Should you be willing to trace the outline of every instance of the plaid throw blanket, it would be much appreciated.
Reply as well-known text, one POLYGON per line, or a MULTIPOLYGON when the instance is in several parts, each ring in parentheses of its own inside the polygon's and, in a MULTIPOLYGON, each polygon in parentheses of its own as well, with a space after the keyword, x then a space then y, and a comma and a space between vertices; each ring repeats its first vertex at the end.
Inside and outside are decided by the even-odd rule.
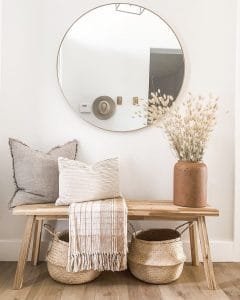
POLYGON ((70 205, 69 218, 69 245, 67 271, 72 272, 76 272, 84 270, 95 270, 102 271, 104 270, 119 271, 123 270, 127 268, 127 207, 124 199, 120 198, 111 199, 78 203, 73 203, 70 205))

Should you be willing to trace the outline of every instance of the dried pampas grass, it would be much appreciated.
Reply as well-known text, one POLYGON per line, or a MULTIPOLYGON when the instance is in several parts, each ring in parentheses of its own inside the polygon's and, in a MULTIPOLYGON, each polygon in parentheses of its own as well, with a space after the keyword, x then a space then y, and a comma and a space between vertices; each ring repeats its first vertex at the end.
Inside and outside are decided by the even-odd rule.
POLYGON ((161 96, 160 90, 158 93, 153 95, 148 104, 147 109, 148 125, 155 125, 163 128, 170 142, 171 147, 174 151, 178 159, 186 161, 197 162, 202 161, 203 156, 210 133, 213 129, 216 122, 217 101, 218 99, 210 94, 208 97, 194 96, 190 92, 180 105, 172 102, 174 101, 173 96, 165 95, 161 96))

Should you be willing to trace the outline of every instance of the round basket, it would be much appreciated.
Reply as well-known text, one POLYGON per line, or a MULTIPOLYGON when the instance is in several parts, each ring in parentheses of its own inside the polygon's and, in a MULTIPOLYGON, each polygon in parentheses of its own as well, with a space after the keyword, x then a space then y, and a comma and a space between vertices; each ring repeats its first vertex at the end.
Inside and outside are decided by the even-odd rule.
POLYGON ((65 231, 59 233, 55 233, 47 227, 45 225, 45 229, 54 236, 52 241, 46 258, 48 271, 51 277, 55 280, 62 283, 69 284, 82 284, 94 280, 102 273, 97 271, 92 270, 76 272, 67 272, 66 267, 68 258, 68 254, 69 232, 65 231))
POLYGON ((146 282, 156 284, 165 284, 177 280, 182 273, 184 262, 186 258, 184 253, 181 239, 181 235, 177 230, 169 229, 149 229, 151 230, 141 231, 133 234, 128 256, 128 262, 129 268, 132 274, 139 279, 146 282))

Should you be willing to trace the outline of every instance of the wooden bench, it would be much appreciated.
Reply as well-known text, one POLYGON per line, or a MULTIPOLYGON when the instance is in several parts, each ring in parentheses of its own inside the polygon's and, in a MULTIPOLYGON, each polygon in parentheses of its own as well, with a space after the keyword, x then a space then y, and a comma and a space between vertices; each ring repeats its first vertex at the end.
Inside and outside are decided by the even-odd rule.
MULTIPOLYGON (((193 221, 192 226, 189 227, 189 231, 191 251, 192 263, 195 267, 199 265, 198 250, 197 227, 200 242, 205 274, 207 283, 209 289, 216 289, 216 285, 207 231, 205 217, 219 215, 219 211, 212 207, 208 206, 204 208, 191 208, 176 206, 170 201, 156 201, 134 200, 127 200, 128 212, 128 218, 132 220, 158 220, 162 219, 169 220, 176 220, 193 221)), ((33 265, 37 265, 41 238, 42 225, 44 220, 58 220, 68 218, 68 206, 56 206, 53 204, 35 204, 33 205, 24 205, 13 208, 13 215, 25 215, 27 218, 18 261, 14 282, 13 289, 19 289, 22 287, 24 271, 31 241, 33 239, 32 261, 33 265)))

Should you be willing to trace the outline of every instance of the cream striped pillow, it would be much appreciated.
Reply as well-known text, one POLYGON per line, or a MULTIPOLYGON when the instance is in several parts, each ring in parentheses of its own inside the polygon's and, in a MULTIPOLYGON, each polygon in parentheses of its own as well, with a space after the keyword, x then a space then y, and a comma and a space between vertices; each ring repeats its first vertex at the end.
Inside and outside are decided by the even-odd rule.
POLYGON ((92 165, 89 165, 80 161, 72 160, 60 157, 58 160, 59 172, 59 197, 56 202, 56 205, 68 205, 74 202, 81 202, 95 200, 100 200, 109 198, 120 197, 119 186, 119 167, 118 158, 113 158, 98 162, 92 165))

